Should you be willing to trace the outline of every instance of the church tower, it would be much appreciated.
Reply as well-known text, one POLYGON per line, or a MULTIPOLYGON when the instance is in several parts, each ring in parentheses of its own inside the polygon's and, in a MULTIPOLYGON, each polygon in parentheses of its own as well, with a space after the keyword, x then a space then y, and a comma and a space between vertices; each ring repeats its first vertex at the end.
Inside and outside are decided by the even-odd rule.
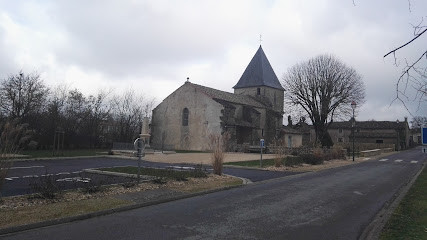
POLYGON ((281 85, 264 52, 260 44, 260 46, 256 53, 245 70, 238 82, 234 87, 234 94, 240 94, 249 95, 254 97, 270 106, 274 111, 279 112, 283 115, 284 99, 284 89, 281 85))

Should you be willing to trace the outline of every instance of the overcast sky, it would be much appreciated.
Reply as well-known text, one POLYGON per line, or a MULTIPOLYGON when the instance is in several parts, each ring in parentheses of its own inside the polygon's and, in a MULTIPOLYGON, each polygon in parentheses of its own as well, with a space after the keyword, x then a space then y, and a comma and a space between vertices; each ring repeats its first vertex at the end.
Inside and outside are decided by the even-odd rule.
MULTIPOLYGON (((287 69, 300 62, 324 53, 333 54, 362 75, 366 88, 366 103, 359 109, 358 120, 403 120, 404 116, 412 117, 399 102, 390 105, 395 95, 395 84, 402 68, 395 67, 393 58, 383 58, 384 54, 411 39, 413 35, 411 24, 418 24, 423 17, 427 20, 427 0, 410 0, 410 10, 408 0, 353 0, 345 0, 239 1, 228 0, 218 1, 182 0, 178 1, 106 0, 38 1, 0 0, 0 79, 5 79, 8 75, 18 73, 21 69, 25 72, 39 72, 48 86, 52 87, 63 84, 87 94, 95 94, 102 89, 113 89, 117 92, 133 89, 156 99, 157 104, 185 82, 188 76, 191 82, 231 92, 260 44, 260 33, 262 37, 262 46, 277 76, 280 80, 287 69)), ((399 63, 413 59, 425 50, 427 39, 425 35, 396 55, 399 63)), ((414 115, 427 115, 427 106, 408 102, 408 106, 414 115)))

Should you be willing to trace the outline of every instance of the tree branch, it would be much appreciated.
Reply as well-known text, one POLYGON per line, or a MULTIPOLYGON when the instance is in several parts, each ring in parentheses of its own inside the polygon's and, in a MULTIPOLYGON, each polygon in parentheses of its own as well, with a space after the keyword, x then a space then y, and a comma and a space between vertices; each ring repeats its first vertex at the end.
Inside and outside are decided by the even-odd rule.
POLYGON ((384 58, 391 54, 392 53, 394 53, 400 49, 408 45, 422 35, 427 31, 427 27, 426 29, 424 29, 421 33, 417 34, 414 38, 409 41, 401 46, 389 52, 383 56, 384 58))

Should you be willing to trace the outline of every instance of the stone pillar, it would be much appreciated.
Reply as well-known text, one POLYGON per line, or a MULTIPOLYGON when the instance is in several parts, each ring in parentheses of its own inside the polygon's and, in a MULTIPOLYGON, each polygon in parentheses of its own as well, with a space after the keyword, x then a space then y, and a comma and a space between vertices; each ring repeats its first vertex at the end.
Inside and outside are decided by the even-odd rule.
POLYGON ((143 139, 144 143, 145 143, 146 147, 149 147, 149 140, 150 136, 149 127, 149 119, 148 117, 144 117, 143 120, 142 127, 141 131, 140 138, 143 139))

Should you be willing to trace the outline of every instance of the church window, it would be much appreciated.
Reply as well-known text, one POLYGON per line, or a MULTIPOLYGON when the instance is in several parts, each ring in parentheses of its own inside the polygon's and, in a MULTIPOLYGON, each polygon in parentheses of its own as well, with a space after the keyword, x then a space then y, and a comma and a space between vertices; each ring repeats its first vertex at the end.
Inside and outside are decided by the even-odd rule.
POLYGON ((188 122, 189 112, 188 108, 184 108, 183 110, 182 117, 182 126, 188 126, 188 122))
POLYGON ((261 91, 261 89, 259 88, 257 88, 257 95, 260 95, 261 91))

